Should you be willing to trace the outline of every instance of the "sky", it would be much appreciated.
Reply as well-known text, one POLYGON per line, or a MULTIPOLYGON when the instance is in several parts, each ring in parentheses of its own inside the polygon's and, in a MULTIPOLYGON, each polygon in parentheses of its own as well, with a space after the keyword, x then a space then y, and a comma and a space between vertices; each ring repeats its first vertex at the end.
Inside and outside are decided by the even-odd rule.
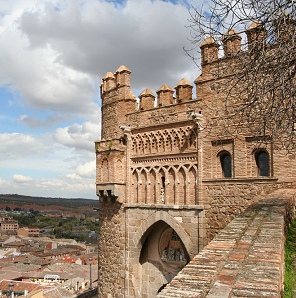
POLYGON ((189 12, 190 5, 197 5, 197 1, 185 0, 56 0, 0 0, 0 193, 16 194, 49 197, 96 199, 95 186, 95 157, 94 142, 100 139, 101 127, 101 102, 99 88, 102 78, 108 70, 114 73, 122 64, 132 70, 131 83, 133 92, 137 96, 147 87, 154 92, 165 83, 174 88, 179 79, 186 78, 193 83, 198 74, 198 70, 191 59, 184 53, 183 47, 190 47, 189 12))

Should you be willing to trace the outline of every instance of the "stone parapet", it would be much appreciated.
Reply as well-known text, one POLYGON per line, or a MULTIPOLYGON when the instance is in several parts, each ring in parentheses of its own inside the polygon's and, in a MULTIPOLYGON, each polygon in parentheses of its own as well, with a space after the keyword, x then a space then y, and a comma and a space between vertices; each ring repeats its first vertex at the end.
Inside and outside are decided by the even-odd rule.
POLYGON ((162 292, 157 295, 158 298, 179 297, 206 297, 210 298, 227 297, 282 297, 283 285, 285 233, 290 222, 295 215, 296 188, 287 190, 277 190, 258 202, 249 207, 246 211, 239 215, 232 221, 196 256, 192 260, 165 288, 162 292))

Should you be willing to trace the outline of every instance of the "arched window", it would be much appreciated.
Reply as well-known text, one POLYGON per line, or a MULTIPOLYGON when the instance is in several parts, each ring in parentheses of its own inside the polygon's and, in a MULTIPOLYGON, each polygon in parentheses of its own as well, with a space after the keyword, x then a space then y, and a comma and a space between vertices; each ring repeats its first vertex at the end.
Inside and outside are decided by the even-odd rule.
POLYGON ((229 152, 225 152, 225 151, 221 153, 220 154, 220 160, 222 172, 223 177, 228 178, 232 177, 232 165, 231 156, 229 152))
POLYGON ((259 150, 255 152, 255 158, 258 171, 258 175, 261 176, 269 176, 269 157, 268 153, 264 150, 259 150))

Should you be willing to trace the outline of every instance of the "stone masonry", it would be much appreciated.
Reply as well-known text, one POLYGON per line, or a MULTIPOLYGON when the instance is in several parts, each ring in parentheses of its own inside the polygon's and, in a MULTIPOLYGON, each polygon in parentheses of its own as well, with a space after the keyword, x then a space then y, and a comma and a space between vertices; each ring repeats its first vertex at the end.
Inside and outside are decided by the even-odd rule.
POLYGON ((284 262, 285 233, 291 220, 295 216, 296 198, 296 189, 276 191, 259 202, 255 203, 244 212, 238 216, 230 223, 196 256, 192 260, 171 282, 157 297, 161 298, 202 297, 212 298, 249 297, 261 297, 278 298, 283 296, 284 270, 284 262))
POLYGON ((193 97, 193 85, 185 78, 181 79, 173 89, 165 83, 155 93, 146 88, 137 98, 131 90, 131 71, 125 66, 120 66, 114 73, 109 72, 104 76, 101 86, 102 110, 102 128, 101 139, 95 142, 97 168, 96 191, 99 198, 99 235, 99 279, 98 298, 134 297, 145 298, 154 297, 186 266, 212 239, 236 217, 247 208, 278 189, 295 188, 296 166, 295 154, 289 154, 278 149, 272 140, 265 136, 249 134, 247 128, 243 126, 240 135, 232 135, 223 130, 218 118, 223 112, 224 93, 217 91, 224 78, 214 78, 213 73, 221 72, 228 76, 228 66, 233 64, 232 53, 240 51, 240 37, 233 33, 223 44, 225 54, 223 58, 218 58, 218 44, 211 38, 206 39, 201 46, 202 56, 202 72, 195 81, 196 93, 193 97))

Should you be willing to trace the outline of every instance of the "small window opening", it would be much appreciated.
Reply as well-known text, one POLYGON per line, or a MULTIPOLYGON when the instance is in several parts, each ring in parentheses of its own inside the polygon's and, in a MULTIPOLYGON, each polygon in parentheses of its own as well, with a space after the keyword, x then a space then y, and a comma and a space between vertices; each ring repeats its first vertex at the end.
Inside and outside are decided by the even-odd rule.
POLYGON ((227 178, 231 178, 232 176, 232 172, 231 155, 228 153, 224 153, 220 155, 220 160, 222 171, 222 173, 223 177, 227 178))
POLYGON ((268 176, 270 175, 269 170, 269 156, 267 152, 265 151, 258 151, 255 153, 255 157, 258 171, 258 175, 261 176, 268 176))
POLYGON ((165 178, 163 175, 161 178, 162 184, 162 188, 165 188, 165 178))
POLYGON ((163 175, 161 178, 161 189, 160 198, 162 202, 165 202, 165 178, 163 175))

